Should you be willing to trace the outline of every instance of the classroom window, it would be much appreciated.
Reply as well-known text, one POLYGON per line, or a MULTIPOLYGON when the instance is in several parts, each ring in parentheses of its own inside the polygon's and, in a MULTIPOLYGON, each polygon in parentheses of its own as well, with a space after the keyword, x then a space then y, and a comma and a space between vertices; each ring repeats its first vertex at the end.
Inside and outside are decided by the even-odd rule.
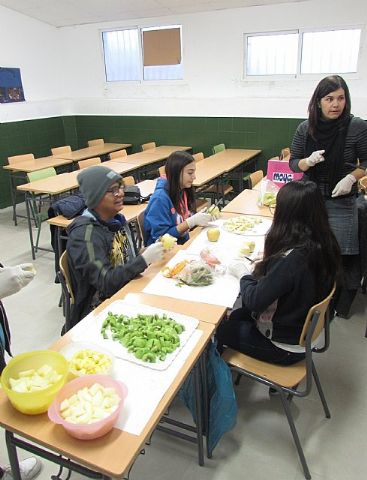
POLYGON ((286 75, 299 76, 307 74, 344 73, 353 73, 357 72, 361 30, 357 28, 319 31, 297 31, 251 34, 245 34, 245 51, 244 74, 248 77, 255 76, 286 75))
POLYGON ((177 80, 183 78, 181 47, 181 26, 169 26, 167 27, 138 28, 113 31, 102 31, 102 36, 106 77, 108 82, 118 81, 163 80, 177 80))

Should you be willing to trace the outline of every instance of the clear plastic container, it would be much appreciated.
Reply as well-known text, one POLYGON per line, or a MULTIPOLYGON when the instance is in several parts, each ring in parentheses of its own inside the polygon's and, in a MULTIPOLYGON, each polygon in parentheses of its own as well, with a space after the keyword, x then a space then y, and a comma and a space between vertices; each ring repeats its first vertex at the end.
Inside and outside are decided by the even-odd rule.
POLYGON ((1 384, 12 405, 19 411, 25 414, 32 415, 38 414, 46 412, 58 392, 62 387, 66 381, 68 373, 68 363, 64 356, 57 351, 47 350, 39 350, 20 354, 11 359, 3 371, 1 377, 1 384), (26 393, 17 392, 11 389, 9 381, 10 378, 18 378, 20 372, 32 369, 36 370, 45 365, 52 367, 61 377, 57 382, 44 389, 26 393))
POLYGON ((72 380, 75 378, 86 375, 76 370, 70 362, 74 354, 83 350, 89 350, 104 354, 110 358, 111 362, 108 368, 102 371, 97 371, 92 374, 110 375, 113 376, 115 361, 114 354, 100 346, 96 344, 85 342, 70 342, 61 349, 60 352, 69 362, 69 374, 68 379, 72 380))
POLYGON ((122 382, 118 381, 107 375, 86 375, 75 379, 68 383, 62 388, 49 408, 48 413, 50 420, 57 424, 62 425, 67 432, 72 436, 78 439, 86 440, 90 440, 98 438, 108 433, 113 427, 117 421, 125 399, 127 395, 127 388, 122 382), (88 424, 75 424, 67 421, 60 415, 60 405, 64 399, 70 398, 74 394, 85 387, 91 387, 94 383, 98 383, 105 387, 113 387, 121 399, 116 410, 107 417, 101 420, 88 424))

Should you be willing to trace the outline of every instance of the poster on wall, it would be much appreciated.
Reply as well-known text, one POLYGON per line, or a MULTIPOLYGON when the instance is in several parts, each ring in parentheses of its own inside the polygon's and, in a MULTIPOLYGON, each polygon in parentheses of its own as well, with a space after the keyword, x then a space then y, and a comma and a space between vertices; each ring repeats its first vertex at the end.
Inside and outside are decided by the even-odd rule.
POLYGON ((0 103, 4 103, 17 102, 25 101, 22 83, 21 76, 19 68, 12 68, 0 67, 0 103))

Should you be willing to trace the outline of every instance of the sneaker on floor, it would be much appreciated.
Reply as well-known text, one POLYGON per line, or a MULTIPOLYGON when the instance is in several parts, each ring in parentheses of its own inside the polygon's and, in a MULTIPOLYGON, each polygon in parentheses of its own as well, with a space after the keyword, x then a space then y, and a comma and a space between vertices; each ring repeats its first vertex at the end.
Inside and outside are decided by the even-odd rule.
MULTIPOLYGON (((20 472, 22 480, 31 480, 36 477, 39 473, 41 469, 42 465, 41 461, 37 458, 33 457, 30 457, 26 459, 19 462, 20 472)), ((5 473, 4 480, 10 480, 13 478, 10 467, 6 467, 5 473)))

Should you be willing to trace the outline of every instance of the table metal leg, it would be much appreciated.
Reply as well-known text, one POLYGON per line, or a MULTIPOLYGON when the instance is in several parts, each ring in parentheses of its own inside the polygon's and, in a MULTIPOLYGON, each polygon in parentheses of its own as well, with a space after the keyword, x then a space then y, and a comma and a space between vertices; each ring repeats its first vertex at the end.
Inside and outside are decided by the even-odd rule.
MULTIPOLYGON (((93 479, 112 480, 112 478, 108 476, 85 467, 59 455, 43 449, 14 436, 13 432, 6 431, 6 442, 8 454, 14 480, 22 480, 20 475, 18 458, 16 449, 17 447, 25 450, 52 462, 62 467, 79 473, 93 479)), ((59 478, 56 474, 55 478, 59 478)))
MULTIPOLYGON (((32 259, 35 260, 35 249, 34 244, 32 227, 31 220, 31 211, 30 202, 32 201, 31 193, 30 195, 27 191, 25 197, 27 216, 27 220, 29 233, 30 243, 31 245, 32 259)), ((37 224, 37 228, 39 228, 38 226, 37 224)))

